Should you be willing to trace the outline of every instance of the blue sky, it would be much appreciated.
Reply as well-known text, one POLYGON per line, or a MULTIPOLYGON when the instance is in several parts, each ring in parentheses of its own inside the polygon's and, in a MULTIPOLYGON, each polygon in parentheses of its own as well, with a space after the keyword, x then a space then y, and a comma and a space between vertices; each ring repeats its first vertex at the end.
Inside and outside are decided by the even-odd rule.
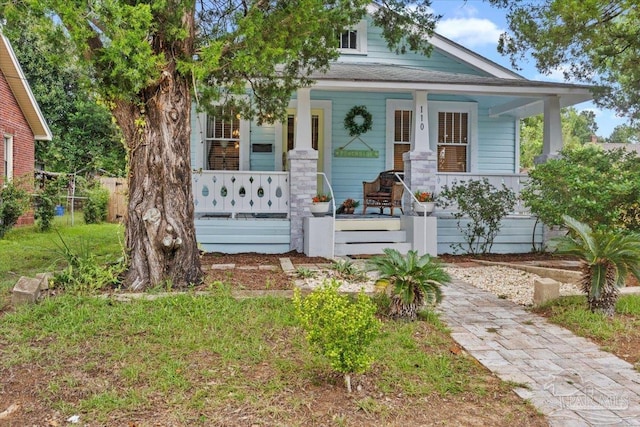
MULTIPOLYGON (((432 0, 432 7, 436 14, 443 15, 437 27, 436 31, 440 34, 478 53, 507 68, 512 68, 508 57, 504 57, 497 52, 498 37, 508 28, 504 10, 493 7, 481 0, 432 0)), ((616 116, 615 111, 599 109, 592 103, 584 103, 574 106, 578 111, 591 110, 595 112, 598 126, 597 135, 608 137, 615 126, 626 123, 625 119, 616 116)), ((520 75, 532 80, 564 82, 561 70, 548 76, 537 72, 533 60, 519 63, 521 70, 516 70, 520 75)))

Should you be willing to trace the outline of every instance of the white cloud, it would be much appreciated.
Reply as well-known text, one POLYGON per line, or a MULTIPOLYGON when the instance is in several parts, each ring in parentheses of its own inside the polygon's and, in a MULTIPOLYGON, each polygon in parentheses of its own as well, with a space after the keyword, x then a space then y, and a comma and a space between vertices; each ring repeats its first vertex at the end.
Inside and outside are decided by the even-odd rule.
MULTIPOLYGON (((495 23, 488 19, 483 19, 470 17, 468 18, 457 18, 445 19, 439 22, 436 29, 436 32, 466 47, 471 48, 487 45, 497 46, 499 36, 505 31, 497 27, 495 23)), ((473 10, 468 14, 475 14, 473 10)))

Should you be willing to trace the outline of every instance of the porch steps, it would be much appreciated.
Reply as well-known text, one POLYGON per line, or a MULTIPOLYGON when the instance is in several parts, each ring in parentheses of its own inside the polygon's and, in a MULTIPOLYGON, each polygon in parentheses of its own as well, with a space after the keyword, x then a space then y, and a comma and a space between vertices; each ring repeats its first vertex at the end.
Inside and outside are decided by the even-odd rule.
POLYGON ((336 219, 335 224, 335 231, 363 231, 367 230, 369 231, 384 230, 386 231, 401 230, 401 222, 399 218, 394 218, 391 217, 387 218, 364 218, 342 219, 336 219))
POLYGON ((405 254, 411 248, 411 243, 407 243, 407 236, 406 231, 402 230, 400 219, 396 218, 375 219, 365 218, 358 219, 337 219, 335 225, 335 243, 334 252, 335 256, 358 255, 369 255, 382 254, 385 248, 393 248, 405 254))
POLYGON ((407 242, 406 231, 402 230, 398 231, 336 231, 335 238, 335 243, 376 243, 399 242, 407 242))

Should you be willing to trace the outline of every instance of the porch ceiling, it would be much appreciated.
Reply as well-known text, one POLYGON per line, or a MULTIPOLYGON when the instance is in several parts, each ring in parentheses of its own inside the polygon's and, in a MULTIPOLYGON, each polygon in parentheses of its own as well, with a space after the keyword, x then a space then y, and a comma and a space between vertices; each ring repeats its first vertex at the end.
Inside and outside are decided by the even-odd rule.
POLYGON ((312 88, 316 90, 387 91, 408 91, 423 90, 433 94, 449 94, 462 95, 477 101, 481 99, 485 105, 489 104, 493 115, 507 114, 522 117, 540 113, 542 109, 541 101, 546 97, 559 96, 563 107, 577 104, 592 99, 591 86, 537 81, 524 79, 502 78, 443 72, 414 67, 384 64, 358 63, 334 63, 328 71, 315 73, 310 77, 316 81, 312 88))

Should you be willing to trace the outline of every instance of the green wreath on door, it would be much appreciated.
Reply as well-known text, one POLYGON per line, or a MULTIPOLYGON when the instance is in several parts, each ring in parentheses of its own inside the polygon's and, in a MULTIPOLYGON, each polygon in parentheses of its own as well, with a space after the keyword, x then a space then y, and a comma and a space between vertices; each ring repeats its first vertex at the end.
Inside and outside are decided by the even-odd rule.
POLYGON ((372 129, 372 116, 364 105, 358 105, 360 106, 355 106, 346 114, 344 121, 344 128, 348 131, 350 136, 357 137, 372 129), (359 124, 360 120, 356 121, 357 116, 362 118, 362 122, 359 124))

